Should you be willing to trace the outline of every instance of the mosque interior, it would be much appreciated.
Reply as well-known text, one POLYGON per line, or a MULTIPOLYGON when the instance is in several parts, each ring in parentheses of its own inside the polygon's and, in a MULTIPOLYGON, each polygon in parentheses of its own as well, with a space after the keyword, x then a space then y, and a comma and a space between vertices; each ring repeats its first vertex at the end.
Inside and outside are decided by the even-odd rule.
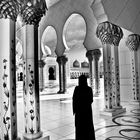
POLYGON ((78 76, 85 75, 88 81, 88 85, 92 88, 93 94, 93 102, 92 104, 93 118, 96 140, 140 140, 140 27, 140 0, 63 0, 1 0, 0 3, 0 82, 0 140, 75 140, 75 132, 74 117, 72 107, 72 100, 74 89, 78 84, 78 76))

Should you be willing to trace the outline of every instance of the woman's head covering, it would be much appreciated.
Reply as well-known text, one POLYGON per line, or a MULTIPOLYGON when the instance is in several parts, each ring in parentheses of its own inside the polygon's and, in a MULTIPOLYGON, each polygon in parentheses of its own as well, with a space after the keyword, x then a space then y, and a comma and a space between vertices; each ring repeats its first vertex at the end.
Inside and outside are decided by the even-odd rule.
POLYGON ((80 77, 79 75, 79 86, 87 86, 87 77, 85 75, 81 75, 80 77))

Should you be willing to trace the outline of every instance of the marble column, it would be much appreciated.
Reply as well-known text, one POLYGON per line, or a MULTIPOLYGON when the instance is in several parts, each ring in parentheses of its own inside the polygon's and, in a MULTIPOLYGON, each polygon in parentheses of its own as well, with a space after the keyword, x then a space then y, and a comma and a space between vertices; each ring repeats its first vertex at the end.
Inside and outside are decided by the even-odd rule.
POLYGON ((56 61, 58 62, 59 68, 59 89, 58 93, 61 94, 62 94, 66 93, 67 82, 66 73, 66 63, 68 60, 66 56, 61 56, 56 58, 58 59, 56 61))
POLYGON ((140 83, 139 79, 140 81, 139 74, 140 74, 139 69, 139 59, 138 57, 140 56, 138 50, 138 49, 140 45, 140 35, 134 34, 130 34, 127 39, 126 41, 126 45, 129 49, 131 54, 131 66, 132 86, 133 101, 140 102, 140 88, 139 83, 140 85, 139 81, 140 83))
MULTIPOLYGON (((103 55, 104 73, 104 87, 105 107, 105 111, 115 111, 116 109, 120 109, 122 108, 120 104, 120 84, 119 69, 119 65, 118 50, 118 46, 120 41, 123 36, 123 32, 122 32, 121 28, 107 21, 107 22, 100 23, 97 28, 97 32, 96 33, 97 37, 101 40, 103 47, 103 55)), ((122 109, 122 112, 126 110, 122 109)))
POLYGON ((119 58, 118 49, 119 43, 123 36, 123 33, 120 27, 116 26, 116 30, 115 28, 116 33, 113 37, 113 45, 111 47, 111 55, 112 71, 112 90, 113 104, 113 108, 116 109, 121 109, 122 107, 120 103, 120 78, 119 63, 119 58))
POLYGON ((17 2, 13 0, 1 0, 0 3, 0 140, 17 140, 17 111, 16 92, 16 64, 15 55, 16 57, 15 50, 16 46, 15 39, 15 23, 17 18, 18 10, 19 6, 17 2))
POLYGON ((43 69, 45 65, 45 62, 42 60, 37 61, 39 62, 39 88, 41 92, 44 88, 44 82, 43 73, 43 69))
POLYGON ((98 49, 93 49, 95 50, 91 50, 87 51, 86 56, 87 57, 89 61, 90 71, 89 70, 90 74, 90 86, 92 87, 94 96, 99 96, 100 90, 100 82, 99 67, 99 59, 101 55, 101 51, 98 49))
POLYGON ((23 28, 24 32, 24 57, 23 55, 24 63, 24 69, 23 74, 24 72, 23 85, 24 108, 25 128, 23 136, 26 139, 36 139, 42 136, 42 132, 40 128, 40 107, 39 90, 39 86, 38 57, 38 26, 42 16, 45 14, 46 10, 46 5, 44 0, 40 1, 31 1, 25 0, 27 1, 23 1, 21 8, 21 16, 25 25, 24 26, 23 28))

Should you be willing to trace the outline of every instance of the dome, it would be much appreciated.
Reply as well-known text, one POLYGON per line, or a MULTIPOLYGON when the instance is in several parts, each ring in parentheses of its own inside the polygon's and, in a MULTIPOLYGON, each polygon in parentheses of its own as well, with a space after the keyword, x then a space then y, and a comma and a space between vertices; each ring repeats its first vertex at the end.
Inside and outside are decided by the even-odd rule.
POLYGON ((89 66, 88 62, 85 61, 81 63, 81 67, 84 68, 89 68, 89 66))
POLYGON ((80 64, 78 60, 75 60, 73 63, 73 67, 78 67, 79 69, 80 65, 80 64))

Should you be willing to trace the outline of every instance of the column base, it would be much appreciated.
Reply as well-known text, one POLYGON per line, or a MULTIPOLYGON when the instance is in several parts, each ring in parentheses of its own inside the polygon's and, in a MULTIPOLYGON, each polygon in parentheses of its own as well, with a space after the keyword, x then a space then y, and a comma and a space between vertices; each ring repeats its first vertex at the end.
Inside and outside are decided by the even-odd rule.
POLYGON ((100 113, 101 115, 113 117, 122 113, 125 113, 126 112, 126 108, 120 108, 116 109, 105 109, 101 112, 100 113))
POLYGON ((36 140, 51 140, 51 138, 50 133, 46 132, 43 132, 43 136, 40 138, 36 140))
POLYGON ((57 94, 66 94, 68 92, 66 91, 58 91, 57 94))
POLYGON ((40 87, 39 90, 41 92, 45 89, 42 87, 40 87))
POLYGON ((122 106, 113 106, 114 109, 122 109, 122 106))
POLYGON ((37 132, 39 133, 32 134, 24 133, 23 136, 23 140, 30 140, 37 139, 41 137, 42 137, 43 132, 37 132))
POLYGON ((44 136, 46 137, 43 136, 43 137, 36 140, 51 140, 50 137, 51 136, 44 136))
POLYGON ((95 92, 97 93, 93 94, 93 97, 99 97, 100 93, 101 92, 95 92))
POLYGON ((15 140, 21 140, 21 138, 19 137, 15 140))

